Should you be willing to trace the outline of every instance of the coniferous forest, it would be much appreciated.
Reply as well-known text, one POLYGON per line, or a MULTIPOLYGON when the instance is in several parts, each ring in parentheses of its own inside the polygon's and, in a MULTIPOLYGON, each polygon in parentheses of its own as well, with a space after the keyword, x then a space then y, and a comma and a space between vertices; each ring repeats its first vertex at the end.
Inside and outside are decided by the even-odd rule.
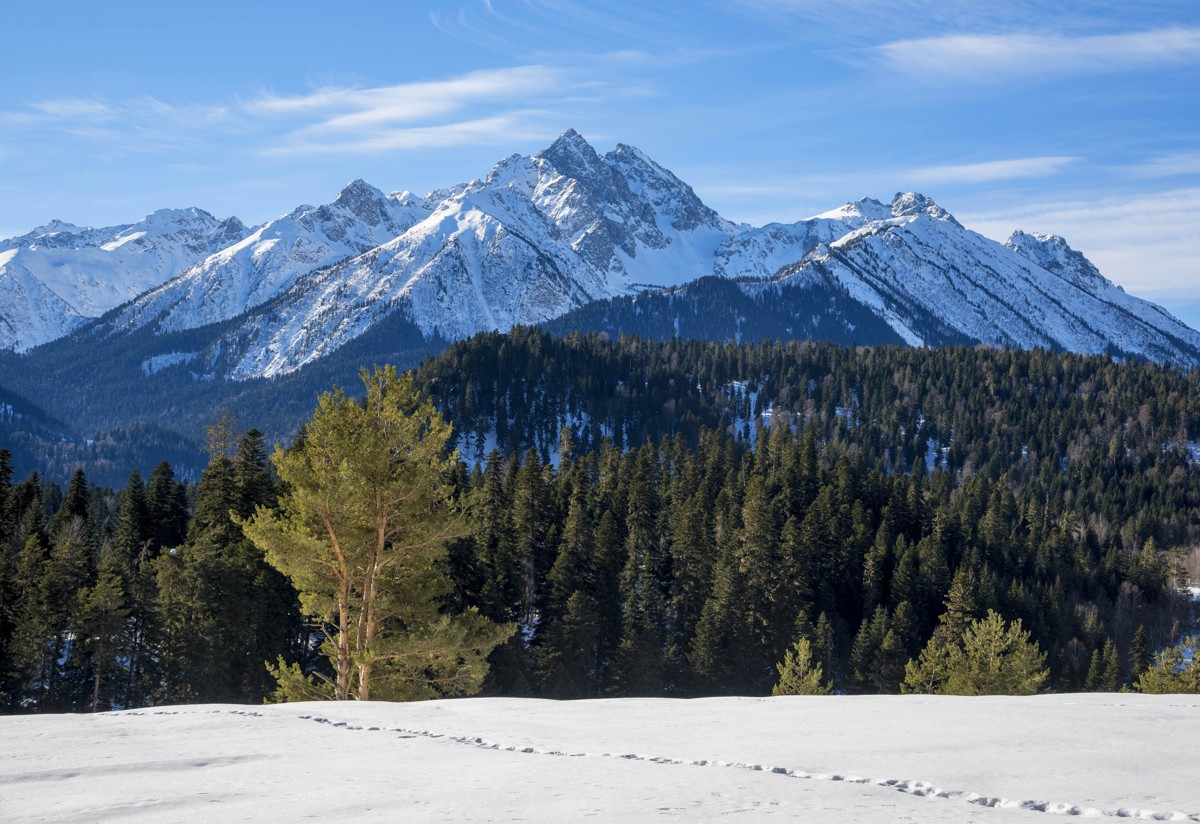
MULTIPOLYGON (((920 689, 925 663, 962 655, 986 628, 1021 630, 1040 655, 1037 690, 1114 690, 1145 683, 1154 656, 1194 631, 1195 607, 1181 587, 1200 572, 1200 379, 1175 368, 1060 353, 972 348, 848 348, 808 343, 721 344, 516 331, 459 342, 415 371, 413 383, 453 425, 461 459, 442 473, 465 526, 433 556, 443 613, 470 611, 517 630, 490 654, 485 694, 553 697, 769 694, 784 674, 815 689, 873 693, 920 689)), ((144 479, 136 472, 116 491, 94 486, 78 471, 65 491, 34 476, 17 480, 0 450, 0 701, 6 711, 88 710, 201 701, 262 702, 276 687, 265 665, 281 660, 303 672, 323 671, 320 640, 290 581, 268 563, 240 525, 286 496, 255 423, 222 417, 209 428, 209 465, 196 485, 179 483, 166 461, 144 479)))

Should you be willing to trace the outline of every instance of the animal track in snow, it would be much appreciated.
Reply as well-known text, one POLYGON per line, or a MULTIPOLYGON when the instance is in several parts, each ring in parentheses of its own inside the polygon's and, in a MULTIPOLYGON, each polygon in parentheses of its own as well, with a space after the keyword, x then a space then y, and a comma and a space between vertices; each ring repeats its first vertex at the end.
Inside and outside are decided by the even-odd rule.
MULTIPOLYGON (((489 750, 556 757, 617 759, 670 765, 735 769, 766 773, 800 779, 878 786, 917 796, 964 802, 988 808, 1019 809, 1050 814, 1094 818, 1111 818, 1150 821, 1185 821, 1200 822, 1200 812, 1164 812, 1133 808, 1101 809, 1058 802, 1010 799, 967 791, 945 789, 929 782, 909 779, 874 778, 836 773, 820 773, 780 766, 768 766, 756 763, 710 759, 692 759, 631 753, 604 753, 568 752, 530 746, 508 745, 475 736, 464 736, 398 727, 364 727, 331 720, 322 716, 300 715, 298 718, 353 731, 380 731, 398 734, 405 737, 438 740, 489 750)), ((243 715, 261 716, 261 713, 237 712, 243 715)))

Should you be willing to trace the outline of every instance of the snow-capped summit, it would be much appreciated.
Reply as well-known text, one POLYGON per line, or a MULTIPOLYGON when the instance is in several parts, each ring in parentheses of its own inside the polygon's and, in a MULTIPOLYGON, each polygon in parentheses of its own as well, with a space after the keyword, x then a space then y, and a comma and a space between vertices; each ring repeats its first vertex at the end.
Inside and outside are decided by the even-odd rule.
POLYGON ((1079 252, 1071 248, 1063 238, 1056 235, 1024 232, 1018 229, 1006 241, 1005 246, 1047 270, 1069 280, 1081 288, 1093 290, 1108 282, 1094 265, 1079 252))
POLYGON ((891 220, 869 221, 827 246, 816 249, 786 274, 809 281, 817 275, 835 283, 886 321, 905 340, 914 345, 971 342, 1026 348, 1038 347, 1096 354, 1113 351, 1181 365, 1200 364, 1200 335, 1157 306, 1127 294, 1101 276, 1094 266, 1059 237, 1018 233, 1003 245, 964 228, 954 217, 924 195, 908 192, 893 199, 891 220))
POLYGON ((272 375, 293 370, 356 337, 388 315, 400 311, 425 334, 453 340, 483 330, 548 320, 591 300, 629 293, 653 285, 672 285, 712 274, 715 251, 740 229, 703 204, 689 186, 635 148, 623 144, 602 156, 577 132, 569 129, 543 150, 531 156, 512 155, 499 161, 484 179, 427 196, 428 216, 381 245, 292 281, 265 312, 248 322, 244 332, 230 333, 221 351, 242 353, 233 371, 234 376, 272 375))
POLYGON ((598 192, 613 182, 612 171, 591 145, 575 129, 567 129, 549 146, 537 153, 534 157, 547 161, 560 175, 576 180, 591 192, 598 192))
POLYGON ((200 208, 157 210, 136 223, 96 229, 81 227, 57 220, 19 237, 0 241, 0 347, 21 351, 63 336, 89 320, 171 278, 200 259, 241 238, 247 229, 235 217, 220 221, 200 208))
POLYGON ((951 222, 957 225, 961 226, 953 216, 926 195, 914 192, 896 193, 891 203, 891 213, 895 217, 926 215, 930 217, 951 222))
POLYGON ((865 197, 857 201, 845 204, 835 209, 817 215, 814 219, 834 220, 852 222, 856 222, 860 225, 865 222, 871 220, 882 221, 893 216, 892 207, 873 198, 865 197))

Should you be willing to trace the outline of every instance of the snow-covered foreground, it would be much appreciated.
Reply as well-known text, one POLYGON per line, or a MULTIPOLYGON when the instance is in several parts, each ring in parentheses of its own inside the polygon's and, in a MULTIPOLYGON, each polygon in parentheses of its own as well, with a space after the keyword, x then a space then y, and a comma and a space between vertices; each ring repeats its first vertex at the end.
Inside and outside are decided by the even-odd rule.
POLYGON ((1200 822, 1200 696, 1088 695, 1011 698, 848 697, 558 702, 504 699, 477 699, 409 704, 298 704, 266 707, 190 706, 104 714, 0 718, 0 821, 441 821, 714 820, 730 815, 821 822, 883 822, 1046 821, 1046 814, 1200 822))

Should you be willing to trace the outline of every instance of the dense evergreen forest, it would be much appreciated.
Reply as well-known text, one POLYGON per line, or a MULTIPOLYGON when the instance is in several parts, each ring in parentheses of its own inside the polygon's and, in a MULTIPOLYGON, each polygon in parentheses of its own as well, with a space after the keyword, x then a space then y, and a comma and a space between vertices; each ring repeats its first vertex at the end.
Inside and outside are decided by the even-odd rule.
MULTIPOLYGON (((909 661, 953 627, 995 613, 1024 627, 1046 657, 1051 690, 1117 689, 1135 682, 1154 654, 1194 630, 1195 608, 1180 588, 1200 575, 1200 479, 1195 444, 1200 438, 1200 378, 1173 368, 1064 354, 976 348, 854 349, 803 343, 712 344, 514 330, 459 343, 417 369, 416 382, 455 426, 464 460, 448 473, 470 531, 448 544, 439 562, 452 582, 443 609, 474 607, 497 623, 516 623, 521 630, 493 653, 485 693, 545 696, 767 694, 778 681, 778 664, 803 641, 831 687, 846 692, 898 692, 909 661)), ((113 493, 76 474, 65 493, 35 475, 17 482, 0 451, 0 666, 8 711, 113 708, 186 701, 262 701, 273 687, 263 665, 282 657, 307 669, 324 667, 294 590, 232 520, 274 504, 279 494, 261 435, 224 419, 210 430, 210 462, 197 486, 180 484, 166 462, 113 493)))

